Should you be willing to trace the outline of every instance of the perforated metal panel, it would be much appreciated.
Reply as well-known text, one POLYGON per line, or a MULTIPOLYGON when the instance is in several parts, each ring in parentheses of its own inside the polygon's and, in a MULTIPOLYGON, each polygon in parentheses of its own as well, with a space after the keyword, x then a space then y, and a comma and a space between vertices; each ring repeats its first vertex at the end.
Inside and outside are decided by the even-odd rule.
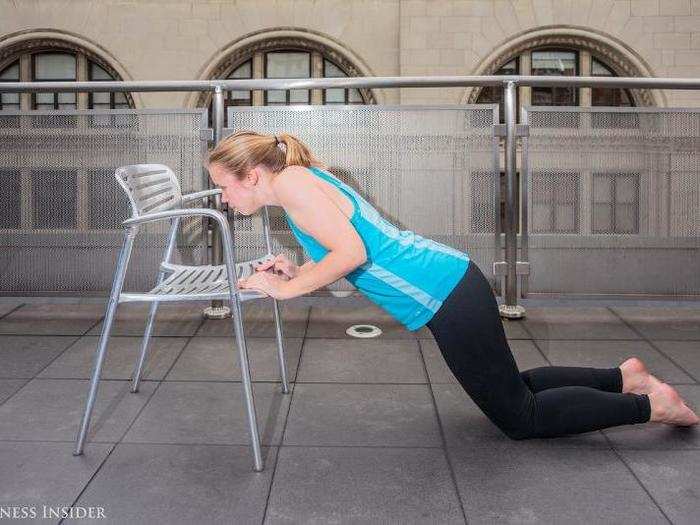
POLYGON ((694 109, 606 108, 554 108, 533 107, 525 109, 531 135, 523 141, 527 171, 527 209, 530 273, 529 292, 643 294, 700 294, 700 111, 694 109))
MULTIPOLYGON (((498 105, 459 106, 352 106, 229 107, 227 136, 235 130, 247 129, 265 133, 288 132, 298 137, 326 164, 334 175, 352 187, 376 208, 382 216, 402 230, 409 230, 465 252, 490 276, 494 257, 495 187, 497 168, 497 139, 493 139, 493 125, 498 122, 498 105)), ((263 250, 262 223, 254 218, 235 215, 235 237, 242 256, 251 257, 263 250)), ((270 207, 270 224, 278 245, 274 248, 295 256, 300 264, 306 258, 287 226, 282 209, 270 207)), ((348 281, 342 279, 326 287, 332 291, 347 291, 356 289, 348 281)))
MULTIPOLYGON (((206 126, 206 110, 96 110, 0 112, 0 185, 2 192, 0 215, 0 294, 21 295, 60 293, 103 295, 110 290, 118 253, 123 241, 123 229, 120 223, 130 215, 128 200, 114 177, 116 168, 123 165, 152 162, 165 164, 173 169, 185 193, 207 189, 201 162, 205 148, 199 131, 206 126)), ((145 291, 153 287, 166 242, 168 222, 142 226, 136 240, 124 290, 145 291)), ((206 248, 203 221, 191 219, 181 225, 174 261, 196 264, 205 263, 206 248)))

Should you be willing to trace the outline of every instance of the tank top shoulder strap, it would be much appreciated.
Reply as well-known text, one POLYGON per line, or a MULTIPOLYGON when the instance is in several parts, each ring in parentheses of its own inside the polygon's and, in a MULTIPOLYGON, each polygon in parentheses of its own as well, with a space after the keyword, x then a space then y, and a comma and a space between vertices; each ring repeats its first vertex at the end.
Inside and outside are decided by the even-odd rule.
POLYGON ((360 212, 360 205, 353 189, 331 174, 315 166, 312 166, 308 169, 317 176, 332 184, 349 197, 353 205, 353 217, 360 212))

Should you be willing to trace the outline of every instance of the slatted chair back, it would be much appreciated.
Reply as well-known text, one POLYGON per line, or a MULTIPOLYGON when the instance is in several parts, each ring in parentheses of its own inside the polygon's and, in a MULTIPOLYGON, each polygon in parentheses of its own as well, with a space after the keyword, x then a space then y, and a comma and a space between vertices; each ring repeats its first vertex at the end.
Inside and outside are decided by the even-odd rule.
POLYGON ((115 177, 119 184, 126 193, 132 206, 132 216, 136 217, 145 214, 168 210, 180 207, 182 194, 179 182, 173 171, 168 166, 161 164, 136 164, 116 168, 115 177))

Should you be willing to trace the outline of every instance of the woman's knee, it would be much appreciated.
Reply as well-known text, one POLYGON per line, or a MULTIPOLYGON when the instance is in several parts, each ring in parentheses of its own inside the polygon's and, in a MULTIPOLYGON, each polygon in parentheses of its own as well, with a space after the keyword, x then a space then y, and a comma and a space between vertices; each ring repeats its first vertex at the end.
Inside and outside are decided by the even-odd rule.
POLYGON ((526 370, 520 372, 520 375, 523 380, 530 390, 532 390, 533 379, 532 376, 532 370, 526 370))
POLYGON ((533 419, 525 414, 519 414, 517 417, 492 419, 492 421, 499 429, 499 430, 509 438, 513 440, 521 440, 528 439, 535 436, 535 427, 533 419))
POLYGON ((512 410, 500 414, 500 416, 492 420, 507 437, 513 440, 522 440, 536 437, 536 417, 535 400, 534 395, 530 394, 529 399, 524 402, 518 410, 514 405, 512 410))
POLYGON ((502 427, 501 430, 507 437, 513 440, 523 440, 532 438, 536 437, 534 429, 530 424, 524 424, 513 427, 502 427))

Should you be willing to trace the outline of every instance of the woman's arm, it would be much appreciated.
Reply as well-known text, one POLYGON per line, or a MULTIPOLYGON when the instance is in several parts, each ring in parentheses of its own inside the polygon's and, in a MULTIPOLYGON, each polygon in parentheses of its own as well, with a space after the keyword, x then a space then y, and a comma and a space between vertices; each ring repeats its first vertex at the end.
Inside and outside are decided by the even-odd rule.
POLYGON ((310 183, 307 174, 302 167, 298 172, 289 168, 284 169, 290 171, 283 177, 276 177, 274 185, 274 190, 280 204, 295 223, 327 250, 325 256, 309 270, 301 271, 296 278, 283 282, 283 294, 288 298, 293 298, 313 291, 336 281, 364 263, 367 259, 365 246, 363 241, 350 221, 327 195, 321 189, 310 183))
POLYGON ((298 275, 300 275, 306 271, 310 270, 314 267, 315 263, 314 261, 310 260, 305 263, 301 266, 300 266, 298 271, 298 275))
POLYGON ((350 257, 345 252, 329 251, 318 263, 313 266, 311 270, 307 270, 302 274, 300 273, 297 277, 281 283, 283 291, 284 299, 289 299, 304 295, 336 281, 348 274, 365 262, 359 261, 357 257, 350 257))

